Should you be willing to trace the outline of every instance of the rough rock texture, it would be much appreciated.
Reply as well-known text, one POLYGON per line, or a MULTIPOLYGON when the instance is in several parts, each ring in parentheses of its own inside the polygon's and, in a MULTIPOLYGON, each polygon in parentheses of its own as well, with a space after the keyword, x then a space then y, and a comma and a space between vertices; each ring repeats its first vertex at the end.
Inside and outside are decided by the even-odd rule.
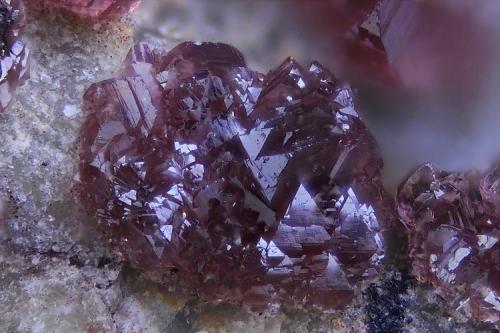
POLYGON ((41 2, 37 4, 32 4, 38 9, 44 6, 48 8, 57 8, 74 14, 82 18, 95 20, 98 19, 103 19, 116 18, 132 11, 138 7, 141 1, 142 0, 41 0, 41 2))
MULTIPOLYGON (((100 258, 108 258, 105 246, 88 225, 86 218, 73 201, 70 189, 75 170, 75 141, 81 122, 80 109, 81 97, 86 86, 92 81, 112 75, 131 45, 131 26, 119 23, 92 28, 73 21, 52 16, 37 20, 29 20, 23 38, 34 51, 31 55, 32 78, 16 91, 18 95, 7 111, 0 114, 0 196, 5 208, 5 222, 0 225, 0 305, 5 309, 0 316, 0 332, 80 332, 97 323, 105 328, 113 321, 101 298, 106 298, 107 289, 96 287, 103 279, 98 276, 110 274, 113 281, 113 271, 105 265, 98 269, 100 258)), ((110 332, 106 328, 96 332, 110 332)))
POLYGON ((77 196, 84 206, 97 213, 97 218, 128 259, 161 280, 176 280, 186 289, 216 301, 242 302, 255 309, 279 308, 280 304, 335 309, 349 304, 360 282, 374 277, 384 252, 381 228, 391 225, 393 204, 378 180, 382 163, 375 141, 359 118, 352 102, 350 90, 337 85, 334 76, 316 62, 305 68, 290 58, 265 76, 248 69, 240 52, 227 44, 185 42, 166 53, 141 44, 134 47, 128 55, 124 73, 121 77, 92 85, 84 96, 88 113, 80 138, 80 169, 77 196))
POLYGON ((8 217, 6 234, 12 246, 29 251, 34 250, 48 252, 55 243, 61 252, 70 249, 84 234, 81 228, 81 216, 71 198, 70 189, 75 170, 75 142, 81 122, 79 114, 82 94, 86 86, 95 79, 112 75, 131 44, 131 28, 125 24, 104 25, 90 30, 88 26, 55 17, 48 17, 28 25, 25 39, 37 49, 32 61, 33 71, 32 79, 19 89, 22 97, 14 102, 9 111, 3 113, 1 121, 0 152, 2 157, 0 161, 0 193, 5 198, 8 217), (51 32, 50 26, 72 25, 71 29, 62 29, 55 37, 51 32))
POLYGON ((0 3, 0 94, 0 112, 4 110, 10 103, 18 86, 22 84, 25 80, 29 78, 29 66, 28 62, 29 56, 29 51, 23 41, 19 40, 20 34, 25 23, 24 7, 21 0, 1 0, 0 3))
POLYGON ((456 312, 479 320, 498 324, 500 320, 500 245, 498 241, 500 234, 500 217, 498 213, 497 198, 500 179, 497 167, 479 181, 477 173, 451 173, 440 170, 429 164, 421 166, 398 190, 398 212, 401 219, 410 231, 410 254, 413 260, 413 271, 419 280, 432 283, 440 295, 447 300, 450 307, 456 312))

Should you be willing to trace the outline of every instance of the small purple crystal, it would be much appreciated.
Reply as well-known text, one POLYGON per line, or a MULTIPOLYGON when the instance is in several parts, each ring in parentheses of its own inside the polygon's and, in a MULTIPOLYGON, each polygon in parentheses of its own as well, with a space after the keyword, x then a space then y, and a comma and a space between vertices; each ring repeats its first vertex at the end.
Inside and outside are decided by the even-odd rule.
POLYGON ((76 15, 83 18, 94 19, 115 18, 132 11, 138 7, 141 1, 142 0, 42 0, 43 5, 47 7, 63 9, 76 15))
POLYGON ((498 195, 500 179, 499 166, 482 178, 476 172, 452 173, 440 170, 429 164, 422 166, 400 186, 397 197, 398 212, 402 221, 410 231, 410 255, 413 260, 413 271, 419 280, 432 283, 438 292, 456 312, 481 321, 498 323, 500 318, 500 254, 499 233, 500 221, 498 195))
POLYGON ((16 88, 29 78, 29 67, 28 62, 29 52, 25 44, 18 39, 25 22, 24 9, 21 0, 0 0, 0 111, 2 111, 8 106, 12 99, 16 88))
POLYGON ((348 304, 361 283, 375 276, 384 252, 381 230, 393 221, 392 204, 378 180, 382 162, 376 143, 360 119, 353 105, 350 90, 339 86, 331 73, 316 62, 305 68, 290 58, 266 75, 250 70, 239 50, 224 44, 186 42, 167 53, 141 44, 134 47, 128 55, 123 76, 91 85, 84 97, 88 113, 80 135, 79 180, 75 188, 78 200, 86 207, 96 212, 98 220, 125 257, 153 278, 168 283, 176 279, 177 285, 214 301, 241 302, 255 310, 285 305, 310 306, 331 310, 348 304))

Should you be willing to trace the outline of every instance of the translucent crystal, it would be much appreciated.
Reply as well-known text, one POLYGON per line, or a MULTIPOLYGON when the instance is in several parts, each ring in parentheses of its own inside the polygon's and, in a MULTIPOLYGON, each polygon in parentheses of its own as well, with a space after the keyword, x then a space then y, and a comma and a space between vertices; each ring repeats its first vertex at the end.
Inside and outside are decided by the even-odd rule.
POLYGON ((422 166, 401 185, 398 192, 398 210, 400 218, 410 231, 410 254, 413 260, 413 271, 420 280, 432 283, 438 292, 457 313, 483 321, 498 323, 500 318, 500 255, 499 232, 500 220, 498 196, 499 168, 495 168, 481 179, 480 175, 475 172, 452 173, 441 170, 430 164, 422 166))
POLYGON ((332 310, 348 304, 361 284, 375 276, 384 255, 382 229, 392 223, 392 204, 378 180, 382 162, 376 143, 355 111, 350 90, 338 85, 333 75, 316 62, 305 68, 290 58, 266 75, 250 70, 239 51, 226 44, 186 42, 169 51, 154 50, 143 44, 136 45, 128 55, 122 76, 90 86, 84 97, 88 114, 80 136, 80 171, 76 192, 80 202, 93 211, 115 245, 129 260, 152 277, 166 283, 175 279, 177 285, 211 300, 243 303, 256 311, 283 305, 310 306, 332 310))

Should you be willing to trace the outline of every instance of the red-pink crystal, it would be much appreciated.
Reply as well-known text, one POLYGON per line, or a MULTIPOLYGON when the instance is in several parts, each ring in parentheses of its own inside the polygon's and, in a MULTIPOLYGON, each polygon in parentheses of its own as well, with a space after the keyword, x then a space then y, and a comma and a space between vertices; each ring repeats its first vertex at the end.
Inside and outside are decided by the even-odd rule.
POLYGON ((96 212, 98 220, 125 257, 152 277, 165 282, 176 280, 178 285, 213 301, 241 302, 256 310, 287 304, 293 306, 310 306, 331 310, 348 304, 361 283, 375 276, 384 253, 381 229, 392 221, 391 204, 378 179, 382 162, 376 143, 356 112, 349 89, 339 86, 331 73, 316 62, 305 68, 290 58, 266 75, 250 70, 240 52, 226 44, 186 42, 167 53, 139 44, 130 51, 123 76, 91 85, 84 97, 88 113, 80 135, 79 181, 76 187, 77 197, 84 206, 96 212))
POLYGON ((398 0, 330 0, 316 1, 304 0, 295 2, 299 12, 321 38, 319 42, 325 45, 325 52, 332 52, 331 61, 346 71, 342 75, 364 82, 371 82, 375 79, 385 82, 400 83, 407 87, 428 93, 442 93, 438 90, 457 89, 467 93, 481 85, 490 65, 496 62, 494 36, 487 22, 485 13, 498 11, 499 4, 495 1, 442 0, 438 1, 398 0))
POLYGON ((0 111, 3 111, 10 103, 18 86, 25 82, 29 77, 29 66, 28 64, 29 52, 25 44, 18 38, 25 23, 24 8, 20 0, 0 0, 0 111))
POLYGON ((498 209, 498 188, 499 178, 498 167, 482 178, 475 172, 453 173, 440 170, 429 164, 422 166, 400 186, 397 197, 398 210, 400 218, 410 231, 410 254, 413 260, 413 271, 420 280, 432 283, 438 292, 456 312, 483 321, 498 323, 500 318, 500 245, 498 241, 500 236, 500 217, 498 209))
POLYGON ((41 0, 46 7, 59 8, 70 12, 84 18, 96 19, 105 18, 114 18, 130 12, 137 8, 142 0, 41 0))

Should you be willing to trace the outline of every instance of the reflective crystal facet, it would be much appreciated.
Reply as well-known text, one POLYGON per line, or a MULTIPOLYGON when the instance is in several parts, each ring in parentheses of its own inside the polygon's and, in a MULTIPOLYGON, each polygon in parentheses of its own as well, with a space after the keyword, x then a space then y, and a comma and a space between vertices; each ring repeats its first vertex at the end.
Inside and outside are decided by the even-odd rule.
POLYGON ((402 221, 410 231, 410 254, 413 260, 413 271, 420 280, 432 283, 438 292, 457 312, 479 320, 498 323, 500 318, 500 255, 499 232, 500 220, 498 194, 500 180, 499 167, 497 167, 483 177, 474 172, 458 173, 445 172, 429 164, 421 166, 398 190, 398 212, 402 221))
POLYGON ((290 58, 266 75, 250 70, 239 51, 226 44, 188 42, 179 45, 169 52, 154 50, 143 44, 136 45, 128 55, 122 76, 92 85, 84 96, 88 113, 80 137, 80 169, 76 192, 80 203, 97 213, 97 218, 125 257, 158 281, 177 281, 177 285, 214 301, 241 302, 256 310, 287 304, 293 306, 312 306, 329 310, 348 305, 360 283, 375 276, 384 253, 382 229, 393 222, 392 204, 378 180, 382 163, 376 144, 355 110, 349 89, 338 85, 333 75, 316 62, 305 68, 290 58))
POLYGON ((141 0, 42 0, 43 5, 47 7, 58 8, 65 10, 84 18, 96 19, 105 18, 118 17, 132 11, 139 6, 141 0))
POLYGON ((0 111, 4 110, 10 103, 17 87, 29 78, 29 71, 28 60, 29 52, 25 44, 18 38, 25 23, 24 10, 21 0, 0 0, 0 111))

